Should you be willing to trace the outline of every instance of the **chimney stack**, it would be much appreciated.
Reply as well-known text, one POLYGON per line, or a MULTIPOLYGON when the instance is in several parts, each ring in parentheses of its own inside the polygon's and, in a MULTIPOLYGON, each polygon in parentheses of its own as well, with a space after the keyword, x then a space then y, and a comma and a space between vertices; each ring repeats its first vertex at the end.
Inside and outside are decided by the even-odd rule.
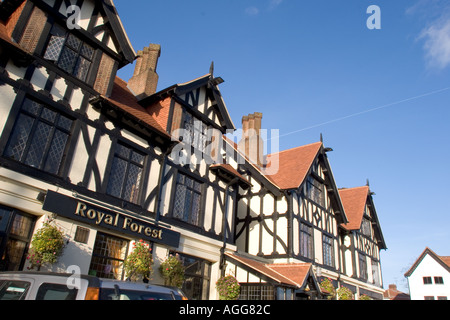
POLYGON ((128 81, 128 87, 136 96, 140 100, 149 96, 156 92, 159 77, 156 71, 157 65, 161 52, 161 46, 157 44, 150 44, 149 47, 144 48, 142 51, 138 51, 138 56, 136 60, 136 64, 133 77, 128 81))
POLYGON ((247 156, 248 159, 255 165, 262 167, 263 161, 263 152, 264 147, 263 142, 261 136, 262 114, 257 112, 247 116, 243 116, 242 121, 242 129, 243 131, 241 140, 238 144, 238 149, 247 156))

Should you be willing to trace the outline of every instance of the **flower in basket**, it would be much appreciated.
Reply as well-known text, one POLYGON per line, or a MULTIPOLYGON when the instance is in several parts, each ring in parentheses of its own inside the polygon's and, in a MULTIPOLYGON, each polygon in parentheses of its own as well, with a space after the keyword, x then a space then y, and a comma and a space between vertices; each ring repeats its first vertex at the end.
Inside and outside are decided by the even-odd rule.
POLYGON ((353 295, 352 291, 348 288, 343 286, 341 286, 337 291, 338 300, 353 300, 353 295))
POLYGON ((320 282, 320 286, 321 290, 330 295, 328 297, 327 299, 330 300, 334 299, 336 296, 336 290, 334 287, 330 278, 325 278, 320 282))
POLYGON ((219 294, 219 299, 222 300, 236 300, 239 298, 240 292, 240 285, 236 278, 231 275, 227 275, 229 276, 224 276, 219 279, 216 283, 216 288, 219 294))
POLYGON ((183 284, 185 277, 185 269, 183 264, 178 255, 170 255, 166 260, 162 262, 159 269, 161 274, 164 279, 164 284, 169 286, 173 286, 181 288, 183 284))
POLYGON ((31 243, 31 247, 27 259, 31 265, 27 269, 33 269, 35 268, 39 271, 42 265, 46 263, 51 264, 56 263, 58 259, 62 254, 65 244, 63 232, 56 226, 51 224, 51 221, 49 221, 44 223, 42 227, 37 231, 33 237, 31 243))
POLYGON ((124 270, 127 278, 136 281, 140 278, 144 280, 150 280, 152 269, 153 259, 150 246, 141 239, 137 243, 136 240, 133 244, 133 250, 127 257, 124 262, 124 270))

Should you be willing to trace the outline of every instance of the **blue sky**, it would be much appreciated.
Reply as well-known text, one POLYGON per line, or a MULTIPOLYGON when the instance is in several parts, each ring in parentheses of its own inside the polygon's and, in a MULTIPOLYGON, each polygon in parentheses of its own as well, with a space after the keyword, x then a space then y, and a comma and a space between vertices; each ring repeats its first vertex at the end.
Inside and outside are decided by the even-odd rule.
MULTIPOLYGON (((442 0, 305 0, 198 0, 136 1, 114 0, 129 37, 136 51, 152 43, 162 44, 162 52, 157 71, 160 77, 158 90, 208 74, 211 61, 215 62, 215 75, 224 78, 221 91, 235 125, 240 126, 241 116, 255 112, 263 112, 263 128, 280 130, 280 149, 286 149, 319 141, 322 132, 325 146, 334 148, 328 155, 338 187, 354 187, 363 185, 369 180, 388 250, 381 253, 384 284, 396 283, 401 291, 408 291, 403 275, 427 245, 439 255, 449 255, 450 225, 449 192, 450 170, 448 164, 450 153, 450 3, 442 0), (381 29, 369 30, 365 24, 370 15, 366 12, 369 5, 378 5, 381 11, 381 29)), ((132 76, 133 66, 128 66, 118 72, 126 81, 132 76)))

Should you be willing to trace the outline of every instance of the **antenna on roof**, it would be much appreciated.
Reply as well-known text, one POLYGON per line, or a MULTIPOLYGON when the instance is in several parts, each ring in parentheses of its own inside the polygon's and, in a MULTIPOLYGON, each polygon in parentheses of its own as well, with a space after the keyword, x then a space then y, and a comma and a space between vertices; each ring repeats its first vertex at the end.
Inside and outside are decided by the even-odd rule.
POLYGON ((320 142, 324 143, 323 142, 323 135, 324 134, 320 133, 320 142))
POLYGON ((367 177, 366 182, 366 186, 370 187, 369 179, 367 177))

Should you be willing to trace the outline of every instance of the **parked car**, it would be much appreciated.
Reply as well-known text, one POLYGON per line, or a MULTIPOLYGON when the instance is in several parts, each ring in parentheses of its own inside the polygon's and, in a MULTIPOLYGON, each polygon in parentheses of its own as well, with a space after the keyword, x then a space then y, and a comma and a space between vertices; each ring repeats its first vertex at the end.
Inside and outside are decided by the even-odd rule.
POLYGON ((83 275, 76 277, 72 274, 53 273, 43 272, 0 272, 0 300, 174 300, 185 299, 185 295, 177 288, 173 288, 149 284, 98 278, 93 276, 83 275))

